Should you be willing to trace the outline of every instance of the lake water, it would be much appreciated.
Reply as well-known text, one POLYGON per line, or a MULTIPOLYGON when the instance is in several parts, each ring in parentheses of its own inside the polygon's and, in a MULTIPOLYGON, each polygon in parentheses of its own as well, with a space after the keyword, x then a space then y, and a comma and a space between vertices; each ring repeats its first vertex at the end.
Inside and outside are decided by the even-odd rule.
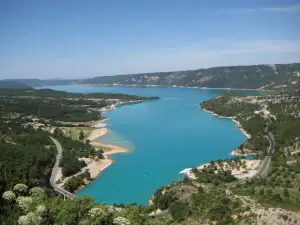
POLYGON ((105 114, 110 120, 106 121, 110 130, 107 135, 101 138, 101 141, 126 147, 132 151, 127 154, 120 154, 112 156, 114 163, 101 174, 97 179, 77 193, 78 196, 87 195, 94 197, 97 203, 127 203, 148 204, 149 199, 158 188, 172 182, 183 178, 179 173, 182 169, 193 167, 213 160, 229 158, 231 150, 241 144, 246 138, 237 128, 236 124, 229 119, 221 119, 207 113, 200 109, 199 104, 204 101, 225 92, 225 90, 216 90, 185 88, 147 87, 117 87, 74 85, 65 85, 49 87, 58 90, 86 93, 97 92, 107 92, 131 94, 143 96, 159 96, 160 100, 122 106, 105 114))

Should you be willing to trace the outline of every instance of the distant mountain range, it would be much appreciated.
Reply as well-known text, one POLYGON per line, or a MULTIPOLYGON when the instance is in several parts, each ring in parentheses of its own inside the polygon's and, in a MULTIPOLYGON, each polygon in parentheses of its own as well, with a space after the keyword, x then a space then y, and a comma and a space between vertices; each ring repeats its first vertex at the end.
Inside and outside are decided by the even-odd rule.
POLYGON ((219 88, 254 89, 261 89, 282 90, 280 89, 300 90, 300 63, 295 63, 291 64, 281 64, 261 65, 239 66, 214 67, 206 69, 190 70, 185 71, 165 72, 147 73, 107 76, 101 76, 82 80, 52 79, 45 80, 37 79, 10 79, 0 81, 0 85, 4 87, 3 82, 10 82, 11 85, 23 84, 31 87, 46 86, 63 85, 75 83, 94 85, 130 85, 149 86, 153 85, 186 87, 219 88))
POLYGON ((277 89, 281 88, 288 89, 300 89, 300 63, 295 63, 291 64, 282 64, 262 65, 240 66, 212 67, 214 68, 183 71, 169 72, 146 73, 97 77, 80 81, 81 84, 102 85, 153 85, 172 86, 195 87, 220 88, 260 89, 277 89))
POLYGON ((5 80, 1 81, 0 79, 0 88, 29 88, 31 87, 25 84, 12 81, 7 81, 5 80))
POLYGON ((79 81, 80 80, 73 80, 75 79, 70 80, 64 79, 49 79, 45 80, 37 79, 8 79, 0 81, 1 82, 11 82, 11 84, 17 84, 15 83, 22 84, 26 85, 30 87, 46 86, 61 85, 75 83, 79 81))

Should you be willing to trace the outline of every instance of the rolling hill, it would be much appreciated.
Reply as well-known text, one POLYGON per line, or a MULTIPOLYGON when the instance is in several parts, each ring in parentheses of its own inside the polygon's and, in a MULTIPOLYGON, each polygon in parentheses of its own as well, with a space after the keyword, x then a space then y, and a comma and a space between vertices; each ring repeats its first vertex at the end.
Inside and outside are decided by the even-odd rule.
POLYGON ((24 84, 31 87, 46 86, 64 85, 74 83, 75 83, 79 80, 57 79, 49 79, 45 80, 39 79, 9 79, 5 80, 2 80, 8 82, 13 82, 17 83, 24 84))
POLYGON ((20 83, 13 81, 1 81, 0 79, 0 88, 29 88, 31 87, 25 84, 21 83, 20 83))

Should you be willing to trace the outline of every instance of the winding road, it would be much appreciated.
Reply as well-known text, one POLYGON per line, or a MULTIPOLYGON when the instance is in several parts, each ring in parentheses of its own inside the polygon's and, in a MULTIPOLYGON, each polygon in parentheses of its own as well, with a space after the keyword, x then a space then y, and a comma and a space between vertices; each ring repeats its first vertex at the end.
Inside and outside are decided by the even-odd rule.
POLYGON ((248 179, 253 179, 258 177, 264 174, 266 171, 270 163, 271 158, 273 153, 274 153, 275 149, 275 142, 271 136, 269 132, 269 130, 267 127, 266 134, 270 144, 267 155, 261 164, 260 167, 255 174, 254 174, 248 179))
POLYGON ((55 139, 51 137, 50 138, 54 143, 57 149, 57 153, 54 166, 53 167, 50 179, 50 183, 54 190, 58 193, 64 196, 65 197, 70 198, 72 199, 76 197, 75 195, 67 191, 60 187, 56 184, 57 178, 59 171, 59 165, 62 155, 62 148, 59 142, 55 139))

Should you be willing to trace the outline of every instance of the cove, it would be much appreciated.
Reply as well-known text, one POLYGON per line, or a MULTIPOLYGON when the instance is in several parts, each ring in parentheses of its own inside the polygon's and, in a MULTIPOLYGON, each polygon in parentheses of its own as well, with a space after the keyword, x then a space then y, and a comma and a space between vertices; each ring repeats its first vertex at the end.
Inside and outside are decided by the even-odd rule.
MULTIPOLYGON (((159 96, 160 100, 120 106, 116 109, 105 114, 111 120, 106 121, 110 130, 105 136, 101 137, 101 141, 129 148, 132 152, 125 154, 120 154, 112 156, 114 163, 103 172, 97 179, 77 193, 78 196, 88 195, 95 198, 95 202, 100 203, 106 202, 110 204, 117 203, 130 204, 128 203, 148 204, 148 200, 157 189, 163 185, 182 179, 179 173, 182 169, 193 167, 213 160, 229 158, 231 150, 244 142, 246 138, 237 128, 236 124, 229 119, 220 119, 201 110, 199 106, 201 102, 219 95, 227 90, 196 89, 192 88, 145 87, 133 87, 69 85, 46 87, 53 89, 74 92, 88 93, 95 92, 105 92, 131 94, 142 96, 159 96)), ((249 94, 254 91, 242 91, 249 94)))

